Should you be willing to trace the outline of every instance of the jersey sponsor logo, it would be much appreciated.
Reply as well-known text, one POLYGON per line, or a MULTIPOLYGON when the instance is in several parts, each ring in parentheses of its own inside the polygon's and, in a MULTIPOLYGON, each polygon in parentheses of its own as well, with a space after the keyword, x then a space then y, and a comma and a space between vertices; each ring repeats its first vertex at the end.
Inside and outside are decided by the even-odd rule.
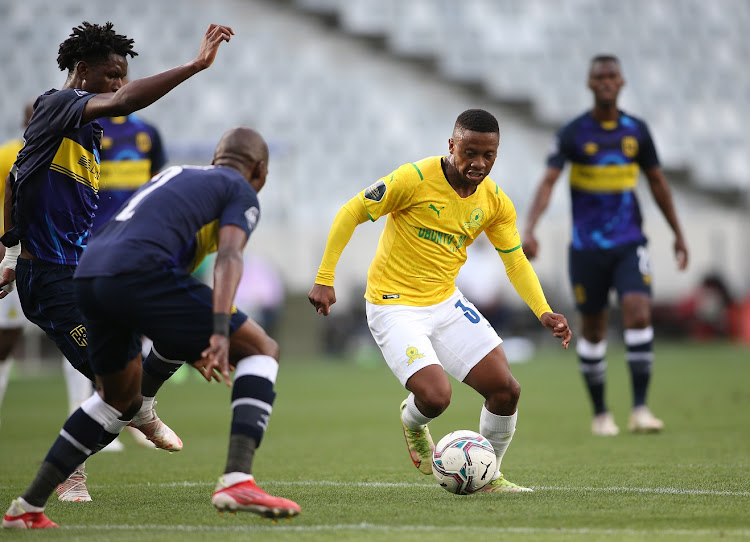
POLYGON ((102 190, 135 190, 151 179, 151 161, 147 159, 139 160, 113 160, 115 161, 104 160, 101 167, 100 186, 102 190))
POLYGON ((571 188, 584 191, 601 193, 612 192, 622 192, 634 189, 637 185, 639 170, 638 163, 622 164, 592 165, 573 163, 570 172, 570 182, 571 188))
POLYGON ((428 207, 428 209, 432 210, 437 213, 437 217, 440 218, 440 213, 445 207, 446 206, 442 206, 438 209, 434 204, 430 204, 428 207))
POLYGON ((381 297, 385 300, 390 299, 398 299, 400 298, 400 294, 386 294, 381 297))
POLYGON ((252 207, 247 209, 244 214, 247 221, 249 231, 253 231, 257 223, 259 214, 259 209, 256 207, 252 207))
POLYGON ((72 337, 78 346, 85 347, 87 346, 87 335, 85 326, 81 324, 77 326, 69 332, 72 337))
POLYGON ((425 228, 418 228, 418 237, 423 239, 428 240, 437 244, 448 245, 453 244, 456 238, 456 235, 436 231, 431 229, 425 228))
POLYGON ((468 221, 464 223, 464 227, 471 229, 475 229, 480 227, 484 219, 484 211, 480 208, 475 208, 471 213, 470 217, 468 221))
POLYGON ((381 201, 386 192, 386 186, 383 181, 379 181, 365 189, 364 193, 364 197, 369 200, 377 202, 381 201))
POLYGON ((622 151, 626 156, 630 158, 634 158, 638 153, 639 148, 637 139, 632 136, 626 136, 622 138, 621 145, 622 151))
POLYGON ((64 137, 50 165, 50 170, 55 171, 67 176, 80 183, 90 187, 97 191, 99 187, 100 171, 100 160, 96 148, 93 152, 86 150, 80 143, 64 137))
POLYGON ((407 365, 411 365, 416 359, 424 358, 424 354, 419 353, 418 348, 411 346, 406 349, 406 355, 408 358, 407 365))

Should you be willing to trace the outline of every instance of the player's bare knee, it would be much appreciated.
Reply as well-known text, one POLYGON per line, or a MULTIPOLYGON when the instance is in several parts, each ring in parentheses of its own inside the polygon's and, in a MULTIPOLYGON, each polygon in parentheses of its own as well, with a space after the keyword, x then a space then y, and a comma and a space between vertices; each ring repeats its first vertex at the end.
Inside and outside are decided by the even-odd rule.
POLYGON ((432 389, 423 391, 418 395, 416 395, 416 403, 420 411, 425 415, 431 417, 436 417, 444 412, 450 404, 451 398, 450 388, 447 392, 444 390, 432 389))
POLYGON ((280 347, 277 341, 267 335, 266 346, 266 352, 263 354, 274 358, 278 364, 280 357, 280 347))
POLYGON ((644 329, 651 325, 650 311, 647 309, 643 310, 637 310, 626 316, 624 324, 626 329, 644 329))
POLYGON ((251 340, 239 340, 232 344, 232 353, 231 357, 234 362, 251 356, 258 355, 268 356, 274 358, 278 363, 280 355, 280 348, 278 342, 269 336, 264 334, 261 338, 256 337, 251 340))
POLYGON ((487 398, 491 411, 495 412, 514 411, 519 401, 521 389, 520 385, 515 378, 511 377, 500 386, 487 398))

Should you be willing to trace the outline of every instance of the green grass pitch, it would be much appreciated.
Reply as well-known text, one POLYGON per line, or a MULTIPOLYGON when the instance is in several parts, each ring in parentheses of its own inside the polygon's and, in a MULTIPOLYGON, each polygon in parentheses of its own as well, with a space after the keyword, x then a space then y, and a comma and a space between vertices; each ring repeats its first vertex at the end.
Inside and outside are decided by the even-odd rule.
MULTIPOLYGON (((750 350, 737 346, 657 343, 655 371, 650 394, 652 410, 665 421, 666 430, 660 435, 631 435, 626 429, 631 390, 621 349, 610 348, 608 402, 623 433, 613 438, 592 437, 589 432, 590 414, 574 351, 543 349, 530 362, 511 366, 522 387, 517 433, 501 467, 508 479, 535 488, 534 494, 453 496, 411 466, 399 424, 398 407, 405 393, 377 355, 358 363, 321 359, 284 359, 277 383, 278 395, 267 434, 254 462, 255 477, 264 490, 299 501, 303 514, 290 521, 271 522, 250 514, 218 515, 209 502, 211 493, 224 464, 230 417, 228 388, 204 382, 193 369, 183 368, 158 396, 158 413, 183 438, 185 449, 175 454, 138 448, 128 435, 123 435, 126 452, 98 454, 86 462, 93 503, 61 503, 52 498, 46 513, 62 526, 58 531, 0 531, 0 540, 171 540, 188 541, 283 540, 511 540, 750 540, 750 350)), ((0 434, 0 506, 6 508, 31 480, 67 414, 64 386, 60 375, 12 379, 3 407, 0 434)), ((455 382, 452 405, 430 428, 436 440, 453 429, 477 429, 481 399, 471 390, 455 382)))

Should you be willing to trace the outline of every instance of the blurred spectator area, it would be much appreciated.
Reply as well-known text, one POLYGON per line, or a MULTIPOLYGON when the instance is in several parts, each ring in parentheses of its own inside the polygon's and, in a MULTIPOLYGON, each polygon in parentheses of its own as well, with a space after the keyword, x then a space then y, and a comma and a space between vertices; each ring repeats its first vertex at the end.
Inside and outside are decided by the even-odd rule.
MULTIPOLYGON (((173 163, 208 163, 219 135, 231 125, 244 124, 258 129, 271 144, 269 181, 261 194, 261 221, 247 248, 278 268, 291 295, 306 294, 313 281, 330 225, 339 207, 362 189, 407 161, 445 153, 455 117, 470 106, 491 110, 501 122, 501 144, 492 177, 513 200, 522 224, 556 128, 591 105, 586 79, 589 57, 602 51, 619 55, 627 82, 621 106, 649 122, 669 178, 675 182, 675 199, 693 253, 689 272, 678 273, 671 258, 671 235, 644 184, 639 188, 655 267, 656 295, 676 300, 698 283, 703 272, 721 261, 726 280, 738 294, 750 292, 750 255, 747 238, 750 185, 750 68, 750 3, 746 0, 565 0, 258 0, 86 2, 79 0, 0 0, 0 61, 5 81, 0 140, 18 137, 20 113, 26 100, 65 81, 56 64, 58 46, 81 21, 114 22, 116 30, 133 38, 139 55, 130 61, 131 79, 161 71, 192 59, 209 22, 231 24, 237 35, 221 48, 214 65, 139 114, 159 127, 173 163), (719 204, 711 196, 718 193, 732 196, 719 204)), ((572 303, 567 293, 566 250, 569 237, 569 197, 562 181, 538 229, 543 252, 534 264, 548 294, 564 309, 572 303)), ((361 302, 361 287, 383 223, 361 225, 341 259, 336 280, 339 302, 361 302)), ((518 305, 498 258, 495 280, 502 281, 504 300, 518 305)))

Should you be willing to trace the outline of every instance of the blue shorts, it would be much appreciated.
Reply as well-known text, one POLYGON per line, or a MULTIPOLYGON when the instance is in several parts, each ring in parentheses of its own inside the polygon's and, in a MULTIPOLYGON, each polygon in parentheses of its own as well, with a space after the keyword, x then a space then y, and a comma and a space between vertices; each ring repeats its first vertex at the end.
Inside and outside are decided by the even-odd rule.
POLYGON ((22 309, 27 319, 41 328, 73 366, 89 378, 93 377, 89 362, 87 347, 87 332, 83 318, 75 302, 73 277, 76 267, 57 264, 38 259, 18 258, 16 269, 16 282, 22 309))
POLYGON ((609 249, 589 250, 569 250, 569 273, 577 309, 584 314, 598 314, 608 307, 609 291, 614 288, 620 299, 627 293, 638 292, 651 296, 651 267, 645 243, 633 243, 609 249))
MULTIPOLYGON (((208 347, 213 328, 213 290, 181 269, 167 269, 124 274, 112 277, 78 278, 74 279, 76 299, 88 329, 89 353, 94 372, 99 375, 109 374, 122 370, 140 351, 140 339, 144 335, 152 339, 155 351, 168 360, 193 362, 200 359, 202 351, 208 347)), ((233 308, 229 332, 235 332, 247 319, 247 315, 233 308)))

